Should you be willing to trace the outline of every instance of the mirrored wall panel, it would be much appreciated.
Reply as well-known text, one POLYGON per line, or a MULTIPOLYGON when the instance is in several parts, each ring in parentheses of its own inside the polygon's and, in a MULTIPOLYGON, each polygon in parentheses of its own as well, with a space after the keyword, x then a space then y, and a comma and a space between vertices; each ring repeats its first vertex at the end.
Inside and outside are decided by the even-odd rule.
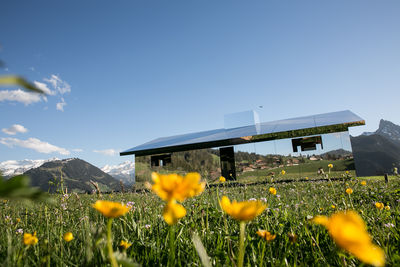
POLYGON ((330 177, 333 178, 341 178, 345 176, 355 176, 355 168, 350 139, 348 131, 335 133, 284 139, 234 146, 235 152, 236 172, 237 180, 243 182, 268 181, 272 179, 285 179, 289 180, 298 179, 318 179, 330 177))
POLYGON ((189 172, 199 172, 203 178, 212 181, 216 180, 221 176, 221 171, 219 149, 196 149, 198 150, 193 150, 145 156, 135 156, 135 173, 136 181, 139 182, 151 181, 151 172, 157 172, 166 174, 169 173, 177 173, 183 175, 189 172))
POLYGON ((137 182, 151 181, 151 173, 155 171, 161 173, 174 173, 185 174, 189 172, 198 172, 211 183, 218 182, 218 177, 223 176, 228 180, 243 182, 255 182, 277 180, 304 180, 332 178, 341 178, 345 176, 355 176, 355 169, 349 134, 348 131, 334 133, 258 142, 239 145, 221 147, 210 149, 200 149, 144 156, 137 156, 135 160, 135 173, 137 182))

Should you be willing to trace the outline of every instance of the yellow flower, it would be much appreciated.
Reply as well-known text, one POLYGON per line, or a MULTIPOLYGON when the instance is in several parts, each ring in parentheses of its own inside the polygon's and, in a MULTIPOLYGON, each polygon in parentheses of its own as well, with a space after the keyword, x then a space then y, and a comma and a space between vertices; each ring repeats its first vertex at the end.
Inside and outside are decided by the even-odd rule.
POLYGON ((306 180, 309 180, 309 177, 305 177, 306 180))
POLYGON ((376 202, 375 204, 376 208, 380 209, 378 210, 383 210, 384 206, 384 204, 380 202, 376 202))
POLYGON ((262 238, 269 242, 274 240, 276 237, 275 233, 273 236, 269 231, 263 230, 258 230, 256 233, 262 238))
POLYGON ((127 242, 128 241, 122 240, 121 239, 119 246, 125 250, 129 248, 132 244, 127 242))
POLYGON ((162 199, 166 201, 177 200, 183 202, 187 197, 192 197, 198 195, 204 191, 205 186, 205 182, 200 182, 200 173, 189 173, 184 177, 177 174, 162 175, 154 172, 152 174, 152 178, 154 182, 151 189, 162 199))
POLYGON ((69 242, 73 240, 74 238, 72 233, 70 232, 68 232, 64 234, 63 237, 64 241, 69 242))
POLYGON ((328 168, 331 168, 329 169, 333 168, 333 164, 328 164, 328 168))
POLYGON ((24 244, 27 245, 36 245, 34 244, 38 243, 38 238, 36 237, 36 233, 35 231, 33 235, 28 233, 24 233, 23 240, 24 244))
POLYGON ((335 205, 331 205, 331 208, 334 209, 337 207, 335 205))
POLYGON ((286 171, 285 170, 281 170, 281 174, 284 175, 285 175, 286 171))
POLYGON ((22 220, 20 218, 16 218, 16 223, 18 223, 22 220))
POLYGON ((95 204, 93 205, 92 206, 106 217, 109 218, 114 218, 122 216, 129 212, 130 208, 120 203, 116 202, 107 201, 97 200, 95 204))
POLYGON ((223 183, 226 181, 225 177, 221 176, 220 176, 219 180, 222 184, 223 183))
POLYGON ((390 206, 385 206, 385 210, 390 210, 390 206))
POLYGON ((345 173, 346 174, 348 175, 349 173, 350 172, 346 170, 345 173))
POLYGON ((176 224, 178 220, 186 215, 186 209, 181 205, 177 203, 173 200, 168 202, 163 211, 163 217, 167 224, 171 225, 176 224))
POLYGON ((223 196, 220 202, 220 204, 223 210, 229 215, 233 218, 240 221, 248 221, 253 219, 257 216, 261 214, 266 208, 266 206, 262 202, 257 200, 253 201, 248 201, 238 202, 234 199, 231 203, 229 199, 229 198, 225 196, 223 196))
POLYGON ((366 181, 361 181, 361 185, 365 186, 367 184, 366 181))
POLYGON ((362 261, 362 262, 376 266, 384 266, 385 260, 385 256, 382 249, 372 243, 372 240, 368 233, 364 222, 360 216, 354 211, 350 211, 346 212, 341 212, 333 214, 331 217, 321 216, 316 216, 313 220, 314 223, 323 225, 327 228, 330 235, 338 245, 352 254, 362 261))
POLYGON ((275 195, 276 195, 277 192, 275 188, 271 187, 269 189, 269 193, 275 195))
POLYGON ((352 195, 353 191, 351 188, 347 188, 345 192, 350 195, 351 193, 352 195))

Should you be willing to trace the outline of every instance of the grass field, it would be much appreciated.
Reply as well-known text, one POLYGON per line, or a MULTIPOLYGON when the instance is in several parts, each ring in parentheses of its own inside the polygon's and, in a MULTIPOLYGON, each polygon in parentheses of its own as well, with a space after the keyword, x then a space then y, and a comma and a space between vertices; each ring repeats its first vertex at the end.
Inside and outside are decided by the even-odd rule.
MULTIPOLYGON (((237 200, 260 199, 269 206, 262 214, 247 224, 244 260, 244 266, 318 266, 322 265, 343 266, 357 266, 362 264, 358 259, 338 247, 331 238, 325 228, 311 223, 310 219, 317 215, 330 215, 338 211, 353 210, 359 213, 365 222, 374 243, 383 249, 386 256, 386 265, 391 266, 400 266, 400 215, 400 178, 390 177, 388 185, 380 178, 353 179, 349 181, 318 182, 314 181, 268 184, 260 186, 224 187, 206 189, 201 195, 189 199, 183 202, 188 214, 172 226, 175 233, 175 249, 176 253, 173 266, 202 266, 201 261, 192 241, 193 232, 198 235, 210 259, 211 264, 215 266, 235 266, 238 256, 239 234, 239 223, 222 212, 217 200, 224 195, 237 200), (255 232, 260 229, 265 229, 276 235, 276 239, 270 242, 261 239, 255 232), (378 210, 375 206, 375 202, 382 202, 391 209, 378 210), (277 194, 273 195, 269 193, 269 186, 276 188, 277 194), (350 196, 344 192, 350 187, 354 190, 350 196), (361 185, 361 180, 367 181, 366 185, 361 185), (297 239, 293 240, 292 235, 296 235, 297 239)), ((164 203, 156 194, 144 192, 140 194, 132 193, 117 193, 100 196, 71 194, 62 196, 55 194, 56 204, 35 203, 27 207, 25 203, 2 200, 0 204, 0 258, 4 266, 109 266, 106 248, 106 232, 107 220, 91 206, 99 198, 133 205, 131 211, 123 217, 114 219, 112 226, 113 240, 113 250, 118 251, 134 262, 144 266, 167 265, 170 256, 169 235, 170 228, 164 221, 162 214, 164 203), (23 233, 37 233, 38 243, 30 246, 23 245, 23 233), (122 250, 118 245, 122 239, 132 244, 127 250, 122 250), (65 232, 71 232, 75 238, 69 242, 62 240, 65 232)))

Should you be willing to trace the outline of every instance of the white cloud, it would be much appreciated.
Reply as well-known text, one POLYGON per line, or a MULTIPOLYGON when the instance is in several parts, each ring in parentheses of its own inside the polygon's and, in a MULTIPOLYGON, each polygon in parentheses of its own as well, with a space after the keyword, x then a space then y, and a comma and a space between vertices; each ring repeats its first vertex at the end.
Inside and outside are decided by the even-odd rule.
POLYGON ((43 80, 51 84, 55 90, 56 90, 61 94, 63 94, 71 92, 71 87, 68 83, 64 81, 58 76, 53 74, 49 79, 45 78, 43 80))
POLYGON ((47 84, 36 81, 34 81, 35 86, 42 90, 44 92, 49 95, 55 95, 56 93, 56 92, 49 89, 47 85, 47 84))
POLYGON ((64 148, 61 148, 56 146, 40 140, 36 138, 28 138, 27 140, 23 140, 15 138, 0 138, 0 143, 5 145, 9 147, 20 146, 18 147, 28 148, 37 151, 37 152, 49 154, 50 153, 58 153, 62 155, 69 155, 70 153, 69 151, 64 148))
POLYGON ((109 156, 113 156, 117 154, 118 152, 116 150, 112 149, 107 149, 103 150, 93 150, 93 152, 98 153, 109 156))
POLYGON ((34 81, 34 85, 40 89, 45 92, 46 95, 39 94, 25 91, 20 89, 14 90, 6 90, 0 91, 0 102, 6 101, 15 102, 20 102, 26 105, 42 101, 48 102, 47 96, 53 96, 59 94, 61 98, 56 105, 56 109, 60 111, 64 111, 64 108, 67 104, 62 96, 66 93, 71 93, 71 86, 67 82, 62 80, 59 76, 53 74, 48 78, 43 79, 44 82, 34 81))
POLYGON ((76 148, 78 149, 72 149, 72 151, 77 152, 83 152, 83 149, 76 148))
POLYGON ((39 94, 26 92, 20 89, 16 89, 18 90, 6 90, 0 91, 0 102, 5 101, 11 101, 24 103, 26 105, 41 101, 41 97, 39 94))
POLYGON ((3 128, 2 131, 3 132, 9 135, 14 135, 18 133, 26 133, 28 131, 24 126, 17 124, 12 125, 10 128, 3 128))
POLYGON ((57 103, 56 105, 56 109, 63 112, 64 110, 64 106, 67 105, 65 101, 64 102, 64 98, 61 98, 61 102, 57 103))

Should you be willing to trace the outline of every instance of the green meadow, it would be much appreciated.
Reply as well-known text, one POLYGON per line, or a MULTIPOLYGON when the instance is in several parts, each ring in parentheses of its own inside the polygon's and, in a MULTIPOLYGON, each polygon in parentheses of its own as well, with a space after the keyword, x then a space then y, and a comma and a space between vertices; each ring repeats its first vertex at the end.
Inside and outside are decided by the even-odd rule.
MULTIPOLYGON (((265 184, 230 187, 226 183, 221 186, 207 188, 201 195, 186 200, 183 204, 187 211, 186 216, 173 226, 175 258, 173 263, 167 263, 170 256, 169 232, 171 227, 164 221, 162 214, 164 203, 156 194, 146 191, 139 193, 116 193, 99 195, 74 194, 52 195, 56 202, 49 204, 38 202, 28 205, 24 202, 0 200, 0 258, 4 266, 109 266, 106 242, 106 232, 107 219, 92 207, 96 200, 101 199, 128 204, 133 208, 124 216, 114 219, 112 226, 112 247, 114 252, 122 265, 163 266, 169 265, 180 266, 199 266, 203 264, 193 242, 193 235, 198 235, 207 254, 211 266, 236 266, 239 242, 239 223, 224 213, 219 206, 218 199, 225 195, 231 199, 242 200, 257 199, 266 203, 268 207, 261 215, 246 224, 244 266, 358 266, 363 264, 356 258, 336 245, 324 227, 311 223, 311 219, 317 215, 330 215, 339 211, 354 210, 362 217, 375 244, 382 248, 385 254, 387 266, 400 266, 400 215, 400 178, 390 176, 388 184, 381 178, 353 178, 341 181, 320 181, 312 179, 306 181, 278 182, 283 177, 277 176, 274 181, 265 184), (23 233, 32 233, 36 232, 38 244, 26 246, 23 242, 23 233), (260 229, 267 230, 277 237, 272 241, 268 242, 260 238, 256 233, 260 229), (75 238, 69 242, 63 241, 63 234, 70 231, 75 238), (132 244, 126 251, 119 246, 121 239, 132 244), (375 202, 382 202, 387 208, 380 210, 375 206, 375 202), (276 196, 269 193, 270 186, 277 190, 276 196), (354 192, 350 195, 345 192, 348 187, 354 192), (366 185, 362 185, 360 181, 366 181, 366 185)), ((284 178, 292 176, 289 168, 284 178)))

